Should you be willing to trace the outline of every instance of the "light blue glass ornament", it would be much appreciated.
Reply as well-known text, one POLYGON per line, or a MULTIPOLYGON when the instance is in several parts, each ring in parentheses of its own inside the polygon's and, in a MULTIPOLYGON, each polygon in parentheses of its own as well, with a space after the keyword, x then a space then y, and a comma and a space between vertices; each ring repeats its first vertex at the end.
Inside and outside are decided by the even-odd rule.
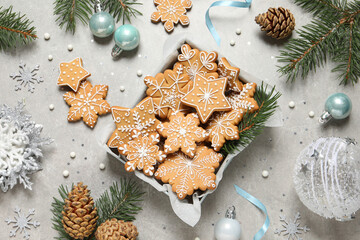
POLYGON ((96 0, 94 8, 95 14, 92 15, 89 22, 90 29, 91 31, 96 37, 103 38, 110 36, 114 31, 115 29, 115 21, 113 17, 108 13, 103 11, 102 4, 101 6, 100 0, 96 0))
POLYGON ((216 240, 239 240, 241 236, 241 227, 240 223, 236 220, 234 219, 236 218, 235 207, 233 206, 228 209, 226 213, 225 218, 220 219, 216 224, 215 227, 215 236, 216 240))
POLYGON ((328 97, 325 104, 325 110, 324 112, 321 116, 319 120, 320 123, 324 123, 328 122, 331 118, 338 119, 343 119, 349 116, 351 112, 352 108, 352 103, 350 99, 346 94, 342 93, 336 93, 328 97))
POLYGON ((118 57, 121 53, 123 51, 129 51, 134 49, 139 45, 140 41, 140 35, 138 29, 133 26, 129 24, 125 24, 116 29, 114 36, 115 44, 115 46, 113 47, 111 55, 114 57, 118 57))

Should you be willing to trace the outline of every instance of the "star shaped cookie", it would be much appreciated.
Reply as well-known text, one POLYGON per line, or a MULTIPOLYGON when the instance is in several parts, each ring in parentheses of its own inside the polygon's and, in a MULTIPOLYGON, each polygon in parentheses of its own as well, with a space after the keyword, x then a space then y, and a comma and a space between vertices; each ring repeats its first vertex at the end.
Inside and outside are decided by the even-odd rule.
POLYGON ((102 115, 110 112, 110 106, 108 102, 103 99, 107 96, 108 86, 106 85, 96 85, 93 87, 90 82, 86 81, 81 83, 78 93, 70 92, 65 93, 63 97, 67 104, 71 106, 69 112, 68 117, 68 121, 72 121, 71 122, 80 120, 82 118, 86 125, 92 128, 95 126, 98 116, 97 114, 102 115))
POLYGON ((77 92, 80 85, 80 82, 84 80, 91 75, 90 73, 83 68, 82 59, 78 57, 79 58, 77 58, 70 62, 64 62, 60 63, 60 74, 58 78, 58 83, 56 83, 60 86, 69 86, 73 91, 77 92))
POLYGON ((215 170, 219 165, 223 158, 223 156, 215 151, 204 146, 197 147, 195 157, 192 159, 181 152, 178 152, 167 156, 165 160, 158 168, 154 175, 156 179, 160 180, 164 183, 168 183, 172 185, 172 189, 177 195, 179 199, 183 199, 188 195, 192 195, 195 190, 199 189, 203 191, 207 189, 211 190, 216 188, 216 179, 215 170))
POLYGON ((116 129, 108 141, 107 145, 112 148, 117 148, 121 145, 128 142, 134 138, 133 133, 134 130, 138 130, 138 134, 146 136, 152 133, 157 133, 156 127, 159 122, 155 117, 154 106, 152 98, 148 97, 140 102, 137 106, 132 109, 121 107, 115 106, 111 108, 113 118, 116 125, 116 129))
POLYGON ((169 122, 160 123, 157 127, 158 131, 162 137, 166 138, 164 146, 164 150, 166 154, 175 152, 179 150, 179 149, 188 156, 193 157, 195 153, 196 146, 196 142, 200 142, 204 141, 207 137, 206 131, 202 128, 198 126, 200 122, 197 114, 188 114, 185 118, 185 115, 180 112, 175 115, 170 116, 169 122))
POLYGON ((226 89, 227 78, 209 79, 199 74, 196 74, 194 80, 194 85, 193 89, 184 96, 181 100, 181 102, 196 109, 197 112, 202 123, 206 123, 212 114, 216 111, 230 111, 232 108, 226 97, 224 93, 226 89))
POLYGON ((185 110, 188 108, 181 103, 181 99, 192 87, 192 81, 190 81, 189 76, 184 73, 184 67, 180 63, 176 63, 173 70, 168 69, 164 73, 160 73, 155 76, 155 78, 150 76, 145 77, 144 81, 148 88, 146 94, 153 99, 155 110, 156 115, 163 119, 168 118, 171 114, 171 113, 185 110))
POLYGON ((227 59, 223 57, 219 60, 218 67, 219 77, 227 77, 228 79, 228 81, 227 90, 231 90, 236 92, 240 92, 242 88, 242 83, 239 81, 238 76, 239 78, 240 69, 236 67, 231 66, 227 60, 227 59))
POLYGON ((191 9, 192 5, 192 1, 188 0, 154 0, 154 4, 156 5, 157 11, 155 12, 151 15, 151 21, 156 23, 157 22, 162 21, 164 24, 165 22, 164 27, 167 32, 170 32, 174 30, 174 24, 176 24, 180 21, 181 24, 185 26, 185 25, 189 25, 190 22, 188 17, 185 15, 188 9, 191 9))

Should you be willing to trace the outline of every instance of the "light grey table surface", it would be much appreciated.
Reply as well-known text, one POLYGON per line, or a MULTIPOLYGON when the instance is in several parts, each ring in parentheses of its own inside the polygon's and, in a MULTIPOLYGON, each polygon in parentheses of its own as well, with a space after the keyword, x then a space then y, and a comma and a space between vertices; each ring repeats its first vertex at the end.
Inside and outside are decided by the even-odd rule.
MULTIPOLYGON (((214 224, 222 217, 229 206, 234 205, 237 210, 237 218, 242 224, 242 240, 250 240, 263 224, 265 218, 258 209, 236 194, 232 184, 237 184, 266 204, 271 222, 270 228, 263 239, 288 239, 274 234, 274 229, 282 226, 278 216, 282 213, 292 219, 297 211, 301 213, 301 224, 309 226, 311 231, 301 236, 306 240, 360 240, 360 217, 350 222, 339 222, 322 218, 313 213, 302 204, 295 192, 292 179, 293 166, 299 153, 307 144, 321 136, 331 136, 359 138, 360 131, 359 84, 355 86, 339 86, 335 74, 329 72, 333 66, 331 62, 303 81, 299 80, 293 84, 288 84, 276 71, 276 57, 286 41, 278 41, 267 38, 253 20, 258 13, 265 12, 268 8, 281 6, 291 9, 295 16, 298 29, 311 20, 311 16, 288 0, 254 0, 251 10, 219 7, 211 11, 212 20, 222 39, 221 47, 217 47, 205 25, 204 17, 206 10, 213 1, 194 0, 193 8, 188 14, 191 23, 189 27, 176 26, 173 34, 184 33, 199 41, 204 50, 216 50, 244 70, 275 85, 283 95, 279 101, 284 117, 284 127, 268 129, 232 162, 217 190, 206 199, 202 206, 202 216, 198 224, 193 228, 186 225, 173 213, 167 196, 140 181, 131 174, 126 173, 122 164, 108 155, 97 143, 96 136, 110 119, 111 115, 100 117, 93 131, 82 122, 68 123, 66 119, 69 108, 62 98, 63 93, 56 84, 59 62, 72 60, 82 56, 85 68, 92 73, 91 80, 92 84, 109 84, 108 101, 113 105, 132 107, 141 93, 136 88, 143 83, 136 73, 140 68, 145 75, 152 74, 163 60, 163 46, 169 37, 161 24, 150 23, 150 16, 155 8, 151 0, 146 0, 139 9, 144 14, 132 22, 141 32, 141 45, 136 51, 124 54, 122 58, 116 61, 112 60, 110 53, 113 43, 112 37, 102 42, 94 41, 89 28, 78 23, 75 35, 67 33, 56 25, 52 1, 48 0, 27 1, 23 0, 2 0, 0 4, 6 7, 12 4, 15 10, 27 14, 37 28, 39 39, 29 45, 10 52, 0 53, 0 76, 1 82, 0 103, 15 106, 18 100, 25 99, 27 110, 36 122, 44 126, 43 135, 56 139, 51 146, 45 147, 42 162, 43 170, 30 177, 34 183, 32 191, 25 190, 19 185, 7 193, 0 193, 0 239, 8 239, 11 228, 4 221, 6 216, 14 217, 13 209, 17 206, 26 211, 30 208, 36 208, 34 219, 41 221, 41 226, 30 231, 32 239, 51 240, 57 233, 52 229, 50 205, 59 185, 82 181, 92 190, 95 199, 116 180, 123 176, 131 177, 138 182, 146 193, 142 205, 143 211, 138 214, 135 222, 140 233, 138 240, 181 239, 191 240, 196 237, 207 240, 213 239, 214 224), (346 92, 353 100, 353 112, 349 119, 322 127, 317 122, 327 96, 335 92, 346 92), (18 65, 21 60, 31 67, 40 63, 40 74, 46 81, 37 85, 34 94, 26 90, 14 91, 15 82, 8 75, 18 71, 18 65), (265 180, 261 175, 262 170, 269 170, 270 176, 265 180), (52 34, 49 42, 42 39, 45 32, 52 34), (66 168, 71 175, 66 179, 61 175, 66 168), (297 104, 293 110, 288 107, 289 100, 297 104), (307 113, 311 110, 315 112, 315 118, 309 118, 307 113), (106 170, 99 171, 99 163, 106 164, 106 170), (75 49, 71 52, 67 51, 67 44, 72 44, 75 49), (72 160, 68 154, 72 151, 76 152, 76 158, 72 160), (243 30, 240 36, 235 35, 236 28, 243 30), (55 111, 49 111, 49 104, 55 104, 55 111), (233 48, 229 43, 232 39, 237 43, 233 48), (53 62, 47 60, 49 54, 53 55, 53 62), (121 85, 126 87, 123 93, 119 89, 121 85)), ((15 239, 22 239, 20 233, 15 239)))

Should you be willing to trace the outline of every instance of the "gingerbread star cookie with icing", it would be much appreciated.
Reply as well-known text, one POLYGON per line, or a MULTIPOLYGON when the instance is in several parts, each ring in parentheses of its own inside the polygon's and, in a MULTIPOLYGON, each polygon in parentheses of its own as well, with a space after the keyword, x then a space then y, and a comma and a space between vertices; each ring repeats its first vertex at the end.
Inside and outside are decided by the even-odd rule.
POLYGON ((93 87, 90 82, 85 81, 80 84, 79 89, 77 93, 71 92, 65 93, 63 97, 67 104, 71 106, 69 112, 68 117, 68 121, 72 121, 71 122, 80 120, 82 118, 86 125, 92 128, 94 127, 97 121, 98 115, 96 114, 102 115, 110 112, 110 106, 108 102, 103 99, 107 96, 108 86, 106 85, 96 85, 93 87))
POLYGON ((207 137, 206 131, 202 128, 198 126, 200 122, 197 114, 188 114, 185 118, 185 115, 180 112, 175 115, 170 116, 169 122, 160 123, 157 127, 157 129, 161 136, 166 138, 164 146, 164 150, 166 154, 175 152, 179 150, 179 149, 188 156, 193 157, 195 153, 196 147, 196 142, 200 142, 204 141, 207 137))
POLYGON ((164 27, 167 32, 172 32, 174 29, 174 24, 177 24, 179 22, 184 26, 189 25, 190 22, 188 16, 185 15, 188 9, 191 9, 192 5, 192 1, 188 0, 154 0, 154 3, 157 9, 157 11, 151 14, 151 21, 155 23, 159 22, 160 21, 164 23, 164 27))
POLYGON ((160 142, 160 136, 156 133, 151 133, 150 135, 146 136, 136 133, 136 130, 132 133, 137 136, 135 139, 128 142, 118 147, 119 153, 126 156, 127 160, 128 160, 125 164, 125 170, 129 172, 135 171, 135 169, 142 170, 145 175, 149 176, 153 176, 155 168, 153 167, 158 163, 163 162, 166 156, 163 152, 159 150, 159 146, 156 144, 160 142))
POLYGON ((190 45, 184 43, 181 47, 181 54, 178 55, 178 61, 184 65, 186 72, 190 77, 191 80, 194 80, 196 74, 199 74, 208 78, 218 78, 216 61, 219 55, 215 52, 208 53, 204 51, 200 51, 197 49, 191 49, 190 45))
POLYGON ((133 134, 132 134, 134 130, 139 130, 139 134, 146 136, 152 133, 156 133, 156 127, 160 121, 155 118, 154 106, 152 98, 148 97, 140 102, 137 106, 132 109, 116 106, 111 108, 113 118, 116 125, 116 129, 108 141, 107 145, 112 148, 117 148, 121 145, 133 139, 133 134))
POLYGON ((215 170, 219 165, 223 158, 223 156, 215 151, 204 146, 197 147, 195 157, 192 159, 181 152, 178 152, 167 156, 166 160, 160 165, 154 175, 156 179, 160 180, 164 183, 168 183, 172 185, 172 189, 177 195, 179 199, 183 199, 188 195, 192 195, 195 190, 199 189, 203 191, 209 189, 211 190, 216 188, 216 175, 214 174, 215 170))
POLYGON ((227 78, 209 79, 199 74, 196 74, 194 80, 194 85, 193 89, 184 96, 181 100, 181 102, 187 105, 195 108, 198 113, 200 119, 202 123, 206 123, 212 114, 216 111, 230 111, 232 108, 225 95, 226 86, 227 82, 227 78))
POLYGON ((189 109, 188 107, 182 104, 180 100, 192 87, 192 81, 190 81, 189 76, 184 73, 184 68, 182 64, 176 63, 173 70, 167 69, 164 73, 160 73, 155 76, 155 78, 150 76, 145 77, 144 81, 148 88, 146 94, 153 99, 155 111, 156 115, 163 119, 167 118, 174 112, 181 112, 189 109))
POLYGON ((230 103, 233 109, 228 112, 221 112, 213 114, 209 120, 208 125, 206 129, 209 135, 207 141, 211 141, 211 145, 215 151, 219 151, 222 147, 226 140, 235 140, 239 139, 239 132, 238 125, 247 111, 249 111, 249 113, 253 113, 259 109, 258 105, 256 101, 253 97, 256 89, 256 83, 249 83, 244 85, 240 93, 232 92, 228 97, 230 103))
POLYGON ((236 67, 231 66, 227 60, 227 59, 223 57, 223 58, 220 59, 218 63, 218 67, 219 77, 227 77, 228 79, 228 81, 227 90, 231 90, 236 92, 240 92, 242 88, 242 83, 239 81, 238 76, 239 78, 240 69, 236 67))
POLYGON ((69 86, 73 91, 77 92, 80 85, 80 82, 91 76, 91 74, 83 68, 83 66, 82 59, 78 57, 79 58, 77 58, 70 62, 64 62, 60 63, 60 74, 58 78, 58 83, 56 83, 60 86, 69 86))

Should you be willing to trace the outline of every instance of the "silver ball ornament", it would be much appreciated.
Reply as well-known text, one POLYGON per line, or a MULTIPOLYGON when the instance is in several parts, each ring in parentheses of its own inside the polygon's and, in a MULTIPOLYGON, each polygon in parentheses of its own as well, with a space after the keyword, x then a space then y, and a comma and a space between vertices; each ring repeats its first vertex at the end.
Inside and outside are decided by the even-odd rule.
POLYGON ((235 219, 235 207, 233 206, 227 210, 225 218, 220 219, 216 224, 215 227, 215 236, 216 240, 239 240, 241 235, 241 227, 240 223, 236 220, 235 219))

